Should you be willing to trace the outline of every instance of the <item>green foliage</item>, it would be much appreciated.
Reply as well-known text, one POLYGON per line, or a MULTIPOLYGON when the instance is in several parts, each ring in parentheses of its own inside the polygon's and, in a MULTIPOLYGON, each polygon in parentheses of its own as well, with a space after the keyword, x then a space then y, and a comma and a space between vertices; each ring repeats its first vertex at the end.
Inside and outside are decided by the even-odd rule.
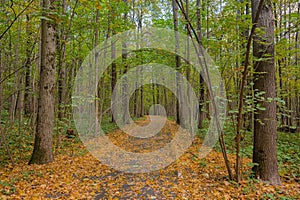
POLYGON ((277 154, 279 166, 279 171, 280 175, 288 179, 300 179, 300 171, 299 167, 300 161, 300 147, 299 149, 300 139, 299 134, 283 133, 279 132, 278 135, 278 149, 277 154))
MULTIPOLYGON (((33 138, 31 130, 29 129, 27 124, 21 124, 19 128, 17 124, 15 126, 11 127, 7 133, 4 133, 6 138, 5 137, 8 147, 9 151, 14 161, 18 162, 21 160, 27 162, 29 159, 33 149, 33 138)), ((11 162, 9 155, 4 145, 0 145, 0 166, 3 166, 2 167, 11 162)))
POLYGON ((203 168, 207 166, 207 164, 205 160, 201 160, 199 163, 199 165, 202 169, 203 168))
MULTIPOLYGON (((129 29, 136 29, 140 21, 143 28, 150 26, 173 29, 173 19, 170 1, 128 1, 128 5, 123 1, 113 1, 81 0, 75 5, 75 1, 66 1, 67 9, 63 12, 60 4, 56 11, 42 16, 37 1, 17 20, 6 35, 1 40, 1 68, 3 62, 3 70, 1 70, 1 80, 6 79, 2 84, 1 120, 0 124, 4 126, 9 123, 11 112, 17 109, 14 100, 18 98, 17 93, 24 91, 23 79, 24 69, 14 72, 18 68, 24 65, 27 55, 26 45, 32 48, 30 75, 32 83, 37 88, 29 93, 37 98, 37 92, 39 68, 38 64, 40 19, 57 21, 58 45, 65 44, 65 63, 68 93, 71 93, 74 78, 84 59, 95 46, 95 39, 97 34, 100 43, 113 35, 129 29), (124 13, 128 13, 128 20, 124 18, 124 13), (27 15, 31 18, 27 25, 27 15), (98 33, 94 33, 96 29, 100 29, 98 33), (27 29, 31 31, 28 37, 27 29), (95 20, 98 12, 99 19, 95 20), (66 34, 64 39, 62 33, 66 34)), ((226 122, 224 129, 226 145, 228 153, 235 153, 235 123, 236 119, 239 85, 244 63, 247 39, 252 23, 251 14, 247 14, 246 7, 249 6, 249 1, 226 0, 228 1, 202 1, 201 12, 201 23, 202 43, 218 67, 226 84, 228 100, 231 108, 228 113, 232 118, 226 122)), ((278 85, 280 80, 284 83, 282 88, 278 87, 278 97, 274 99, 265 97, 265 91, 253 91, 253 70, 255 66, 250 66, 245 94, 245 103, 243 114, 266 110, 262 102, 277 101, 279 110, 278 117, 290 118, 298 112, 288 104, 298 104, 294 101, 299 95, 299 61, 300 51, 296 39, 296 35, 299 30, 299 16, 293 8, 290 14, 287 9, 288 3, 296 3, 296 0, 289 2, 274 1, 274 6, 277 12, 283 12, 275 21, 277 25, 275 32, 275 57, 278 85), (283 8, 278 8, 279 3, 284 4, 283 8), (282 70, 280 75, 278 69, 282 70)), ((278 156, 280 175, 287 180, 300 178, 299 165, 300 161, 299 134, 278 133, 278 156)), ((8 127, 5 134, 9 149, 15 162, 28 162, 33 146, 33 132, 26 120, 19 124, 17 120, 8 127)), ((69 101, 63 108, 67 110, 65 118, 61 120, 55 119, 54 139, 60 135, 62 140, 60 144, 54 148, 55 154, 70 154, 74 156, 85 155, 88 151, 84 149, 75 150, 81 139, 75 136, 67 140, 65 136, 67 128, 76 129, 72 121, 71 105, 69 101), (68 152, 71 148, 73 152, 68 152)), ((174 54, 157 49, 146 49, 132 52, 128 55, 126 62, 130 68, 143 64, 158 63, 175 67, 174 54)), ((13 1, 4 1, 4 5, 0 5, 0 35, 14 19, 16 14, 23 8, 25 2, 13 1)), ((104 110, 109 109, 111 105, 111 68, 108 68, 103 77, 103 97, 97 99, 99 103, 103 103, 104 110)), ((242 130, 241 156, 251 158, 253 149, 253 140, 252 131, 242 130)), ((152 95, 161 95, 162 87, 157 87, 153 89, 152 85, 144 85, 144 106, 146 113, 153 103, 152 95)), ((199 94, 199 75, 189 64, 182 61, 182 65, 179 70, 183 75, 189 68, 194 90, 199 94)), ((100 126, 106 134, 118 128, 116 124, 110 122, 111 118, 108 113, 105 113, 100 126)), ((0 166, 7 166, 11 161, 3 144, 0 148, 0 166)), ((9 182, 0 181, 0 185, 5 187, 1 194, 11 194, 15 192, 14 181, 9 182)), ((189 18, 192 25, 196 26, 196 1, 190 1, 189 18)), ((246 194, 254 192, 256 188, 250 185, 255 181, 249 172, 248 186, 243 188, 242 193, 246 194)), ((116 59, 118 78, 122 75, 125 62, 120 58, 116 59)), ((205 120, 203 129, 197 131, 197 135, 203 140, 208 130, 209 121, 205 120)), ((185 33, 186 20, 179 11, 179 31, 185 33)), ((36 171, 25 171, 22 175, 25 180, 29 179, 31 175, 37 175, 36 171)), ((262 58, 255 58, 250 56, 250 61, 262 61, 270 59, 270 55, 266 55, 262 58)), ((263 195, 264 199, 274 199, 278 198, 274 193, 263 195)), ((202 160, 198 163, 200 168, 205 168, 207 165, 206 161, 202 160)), ((256 31, 258 35, 262 37, 266 34, 263 28, 256 31)), ((167 89, 167 96, 170 100, 175 96, 167 89)), ((170 120, 175 121, 175 116, 167 116, 170 120)), ((217 143, 215 149, 220 151, 220 147, 217 143)), ((160 96, 160 103, 165 102, 160 96)), ((289 197, 281 197, 281 199, 289 199, 289 197)), ((296 128, 294 122, 291 126, 296 128)), ((138 89, 135 93, 140 94, 138 89)), ((253 167, 256 163, 248 166, 253 167)), ((61 108, 59 104, 57 111, 61 108)))
POLYGON ((262 199, 266 200, 265 199, 275 200, 275 198, 273 194, 271 193, 269 194, 264 194, 262 198, 262 199))
POLYGON ((1 185, 3 189, 0 192, 4 195, 10 195, 16 192, 16 187, 14 185, 14 180, 10 180, 9 182, 3 181, 0 180, 0 185, 1 185))
POLYGON ((111 118, 112 117, 106 116, 108 117, 104 117, 102 123, 101 122, 101 127, 104 132, 104 133, 108 133, 113 131, 117 129, 118 127, 116 123, 112 123, 110 122, 111 118))
MULTIPOLYGON (((279 172, 281 176, 285 179, 289 180, 300 179, 300 171, 299 167, 300 161, 300 147, 299 149, 300 139, 299 134, 287 133, 278 132, 277 149, 277 155, 279 167, 279 172)), ((228 153, 235 154, 236 149, 235 148, 235 138, 236 134, 235 127, 233 127, 231 123, 227 121, 224 126, 225 140, 228 153)), ((253 137, 251 132, 247 131, 242 131, 242 142, 241 157, 252 158, 253 148, 253 137)), ((207 128, 205 128, 198 131, 198 136, 202 139, 204 138, 207 130, 207 128)), ((214 150, 221 151, 219 144, 215 144, 214 150)), ((256 163, 252 163, 248 166, 252 168, 256 163)), ((208 128, 208 121, 206 121, 204 126, 208 128)))

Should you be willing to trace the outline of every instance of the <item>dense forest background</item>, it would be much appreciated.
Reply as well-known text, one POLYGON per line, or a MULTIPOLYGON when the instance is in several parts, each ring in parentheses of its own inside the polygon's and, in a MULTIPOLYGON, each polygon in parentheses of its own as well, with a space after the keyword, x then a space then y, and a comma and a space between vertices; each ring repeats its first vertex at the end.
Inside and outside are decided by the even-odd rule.
MULTIPOLYGON (((178 31, 196 39, 208 53, 217 67, 224 81, 228 103, 228 111, 224 131, 220 132, 220 143, 215 148, 216 152, 221 150, 228 179, 238 182, 247 179, 249 174, 245 175, 243 158, 252 159, 248 167, 252 168, 256 177, 267 181, 272 185, 280 185, 288 180, 299 187, 300 174, 299 170, 300 154, 299 148, 300 116, 300 83, 299 79, 300 55, 299 45, 300 21, 300 2, 296 0, 251 1, 247 0, 104 0, 42 0, 41 2, 32 0, 1 0, 0 9, 0 127, 1 134, 0 143, 0 167, 6 170, 21 163, 39 164, 52 163, 57 155, 75 151, 73 145, 80 143, 73 120, 72 111, 72 94, 75 77, 84 60, 91 50, 114 35, 132 29, 141 32, 148 27, 155 27, 178 31), (234 159, 228 159, 226 154, 236 154, 234 159), (263 151, 267 158, 259 154, 263 151)), ((98 120, 105 132, 110 133, 118 128, 114 122, 110 108, 113 89, 119 77, 135 66, 150 63, 158 63, 171 66, 186 77, 199 99, 198 136, 202 139, 206 132, 213 108, 209 89, 200 74, 187 62, 174 54, 158 49, 139 51, 116 59, 113 46, 109 55, 114 61, 101 78, 95 96, 98 120)), ((159 104, 164 105, 169 120, 179 123, 178 101, 172 92, 162 85, 149 84, 141 87, 130 97, 130 116, 136 120, 144 119, 152 105, 159 104)), ((1 180, 2 194, 9 195, 16 194, 13 180, 1 180)))

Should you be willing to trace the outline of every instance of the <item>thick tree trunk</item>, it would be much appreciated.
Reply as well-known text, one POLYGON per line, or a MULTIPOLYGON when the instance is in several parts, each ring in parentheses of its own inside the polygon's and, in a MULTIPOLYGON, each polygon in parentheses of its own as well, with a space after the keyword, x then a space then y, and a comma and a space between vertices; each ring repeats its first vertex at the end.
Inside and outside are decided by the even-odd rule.
MULTIPOLYGON (((253 46, 253 56, 261 61, 254 62, 254 67, 256 75, 254 83, 254 90, 259 92, 264 91, 264 99, 272 98, 272 101, 262 101, 256 102, 263 106, 266 110, 257 110, 255 115, 254 130, 254 139, 253 162, 259 164, 253 168, 257 177, 258 177, 264 181, 268 181, 271 185, 279 185, 281 184, 278 172, 277 155, 276 157, 277 147, 276 113, 276 103, 274 99, 276 97, 275 80, 274 50, 274 18, 271 3, 268 1, 263 5, 260 17, 256 26, 266 32, 262 35, 255 35, 253 46)), ((252 8, 253 22, 258 11, 259 0, 252 0, 252 8)))
MULTIPOLYGON (((33 153, 31 158, 28 164, 43 164, 53 162, 52 142, 52 138, 54 123, 54 101, 55 79, 55 69, 56 47, 56 35, 55 24, 42 18, 41 27, 41 62, 39 82, 39 94, 36 132, 33 153)), ((44 10, 44 15, 47 15, 48 9, 53 10, 55 9, 55 0, 42 0, 42 7, 44 10)))

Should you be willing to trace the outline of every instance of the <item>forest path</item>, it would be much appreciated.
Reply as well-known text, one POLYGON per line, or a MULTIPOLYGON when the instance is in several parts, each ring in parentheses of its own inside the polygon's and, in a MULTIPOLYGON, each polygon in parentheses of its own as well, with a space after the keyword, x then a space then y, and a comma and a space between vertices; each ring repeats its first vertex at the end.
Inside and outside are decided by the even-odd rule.
MULTIPOLYGON (((204 158, 200 159, 195 156, 199 153, 201 142, 199 138, 195 137, 193 143, 180 158, 165 168, 149 173, 141 173, 135 174, 118 171, 102 163, 90 154, 81 142, 76 142, 72 139, 68 139, 70 146, 64 146, 59 149, 55 149, 55 161, 46 165, 27 165, 28 160, 15 166, 10 165, 5 168, 0 168, 0 191, 2 191, 2 196, 0 193, 0 199, 100 199, 198 199, 262 199, 267 194, 272 195, 300 197, 300 184, 295 182, 283 182, 283 186, 279 187, 275 187, 269 186, 255 180, 246 178, 247 174, 244 175, 245 179, 238 186, 236 183, 229 181, 222 156, 222 153, 213 150, 204 158)), ((175 122, 167 120, 163 129, 157 135, 147 139, 136 138, 124 133, 120 130, 115 130, 107 135, 113 143, 121 148, 137 152, 149 152, 155 149, 162 147, 171 141, 178 129, 178 125, 175 122)), ((250 172, 251 165, 246 164, 251 163, 251 159, 243 159, 244 167, 242 172, 250 172)), ((150 122, 148 116, 146 120, 140 120, 135 123, 141 125, 146 125, 150 122)), ((229 154, 228 156, 233 168, 233 164, 235 159, 234 155, 229 154)))
POLYGON ((119 146, 123 149, 129 151, 138 153, 142 153, 151 152, 155 150, 159 149, 163 147, 168 143, 170 143, 179 127, 176 123, 165 118, 160 116, 153 116, 146 115, 146 119, 138 120, 133 124, 125 125, 122 130, 126 130, 126 133, 119 129, 108 134, 109 139, 115 144, 119 146), (131 136, 128 131, 138 134, 145 137, 145 138, 131 136), (151 137, 156 130, 155 135, 151 137), (140 126, 137 129, 136 125, 140 126), (142 132, 144 133, 138 133, 138 131, 142 132), (166 121, 164 125, 163 121, 166 121), (146 136, 151 136, 147 138, 146 136))
MULTIPOLYGON (((182 176, 178 170, 178 166, 174 163, 172 167, 158 171, 147 173, 140 173, 136 174, 130 173, 126 173, 113 170, 102 179, 103 186, 96 196, 95 199, 140 199, 173 199, 178 197, 178 191, 179 177, 182 176), (114 194, 110 191, 109 182, 115 180, 116 180, 114 184, 117 186, 114 194)), ((146 119, 135 121, 135 124, 124 125, 126 126, 122 130, 132 131, 135 127, 135 132, 140 131, 142 136, 151 136, 156 130, 155 129, 163 127, 155 136, 142 138, 132 136, 119 129, 108 134, 109 139, 116 145, 125 150, 136 153, 148 153, 164 147, 166 144, 170 143, 178 129, 178 124, 160 116, 146 116, 146 119), (140 126, 137 130, 135 125, 140 126)))
MULTIPOLYGON (((177 161, 162 169, 152 172, 135 174, 122 172, 110 169, 110 172, 100 176, 84 177, 93 180, 100 180, 100 190, 97 191, 95 199, 200 199, 201 193, 197 194, 201 189, 204 195, 206 192, 216 194, 220 193, 219 189, 215 188, 213 183, 217 180, 227 183, 226 173, 225 168, 222 164, 222 160, 221 153, 212 152, 209 161, 210 165, 206 159, 200 160, 195 157, 198 153, 201 143, 199 138, 196 136, 194 142, 184 155, 181 156, 177 161), (218 163, 218 172, 216 173, 216 169, 211 169, 210 164, 218 163), (203 180, 204 184, 200 184, 203 180)), ((165 121, 163 128, 154 136, 147 138, 138 138, 125 133, 119 129, 108 134, 110 141, 124 150, 137 153, 148 153, 162 148, 171 142, 178 133, 179 127, 175 122, 159 116, 146 116, 146 119, 135 121, 135 123, 145 129, 144 131, 150 131, 157 127, 161 127, 161 121, 165 121), (150 117, 151 121, 152 126, 150 126, 150 117)), ((132 124, 124 127, 125 130, 132 130, 132 124)), ((174 147, 174 151, 177 152, 177 147, 174 147)), ((155 162, 155 160, 151 160, 149 163, 155 162)))

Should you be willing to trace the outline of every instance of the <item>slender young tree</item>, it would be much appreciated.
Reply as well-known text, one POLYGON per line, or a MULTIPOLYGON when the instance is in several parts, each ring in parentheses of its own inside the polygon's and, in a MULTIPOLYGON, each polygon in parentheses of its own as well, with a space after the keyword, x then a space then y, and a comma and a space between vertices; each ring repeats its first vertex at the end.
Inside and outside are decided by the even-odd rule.
MULTIPOLYGON (((124 99, 123 102, 123 108, 126 108, 127 106, 127 102, 129 102, 130 98, 128 92, 128 81, 126 77, 125 76, 122 86, 122 91, 124 99)), ((122 61, 124 64, 124 69, 123 74, 126 74, 128 70, 129 67, 127 63, 127 59, 128 53, 126 49, 127 47, 126 41, 122 42, 122 61)), ((126 109, 123 114, 123 121, 125 124, 129 124, 130 123, 129 119, 130 117, 129 108, 128 110, 126 109)), ((128 19, 128 14, 126 10, 125 13, 124 12, 123 17, 124 23, 126 23, 128 19)), ((127 7, 128 6, 128 2, 127 0, 123 0, 123 1, 127 7)))
MULTIPOLYGON (((144 103, 145 105, 144 101, 145 103, 144 96, 145 96, 144 93, 144 88, 143 84, 140 88, 140 110, 139 117, 144 116, 145 112, 144 103)), ((138 11, 138 32, 141 33, 142 33, 143 29, 143 23, 144 13, 142 8, 141 7, 138 11)), ((139 55, 139 57, 142 61, 143 59, 143 55, 141 55, 143 54, 139 55)), ((141 74, 143 74, 143 68, 141 68, 141 74)), ((141 82, 143 79, 143 77, 141 77, 141 82)), ((138 107, 138 104, 137 105, 138 107)))
POLYGON ((55 0, 42 0, 42 13, 44 17, 41 21, 41 49, 40 62, 39 91, 39 95, 37 117, 37 123, 33 154, 32 155, 29 164, 43 164, 53 162, 52 142, 53 138, 52 138, 54 123, 54 105, 55 75, 56 45, 56 31, 54 22, 46 18, 51 18, 47 13, 55 10, 55 0))
POLYGON ((27 14, 26 17, 26 33, 27 37, 26 46, 26 54, 25 73, 25 84, 24 103, 24 110, 25 116, 30 116, 32 112, 32 97, 31 92, 32 94, 31 81, 31 65, 32 65, 31 61, 32 43, 32 27, 29 14, 27 14))
MULTIPOLYGON (((200 73, 199 80, 199 85, 200 83, 199 92, 199 98, 200 96, 199 102, 199 106, 198 127, 199 129, 203 128, 203 122, 205 118, 204 108, 205 94, 204 82, 203 78, 200 73)), ((197 0, 196 2, 197 8, 196 12, 197 20, 197 34, 199 41, 199 45, 202 45, 202 30, 201 32, 202 26, 202 20, 201 16, 202 6, 202 2, 201 0, 197 0)))
MULTIPOLYGON (((300 103, 299 90, 297 89, 295 90, 296 92, 295 96, 296 100, 296 111, 297 115, 296 126, 296 132, 300 133, 300 103)), ((298 30, 295 37, 295 49, 299 49, 299 36, 300 30, 298 30)), ((297 50, 296 52, 295 61, 295 65, 298 66, 299 66, 299 54, 297 50)), ((297 13, 299 17, 300 15, 300 1, 299 0, 297 7, 298 5, 297 13)), ((299 80, 298 76, 297 78, 296 76, 295 85, 296 85, 299 80)))
MULTIPOLYGON (((65 106, 67 97, 66 94, 67 93, 66 88, 67 84, 66 80, 66 62, 65 64, 66 58, 66 49, 67 31, 63 25, 60 29, 60 41, 57 43, 58 47, 58 97, 58 118, 61 122, 65 116, 65 106)), ((61 12, 64 16, 66 13, 66 9, 67 7, 66 0, 62 0, 60 4, 61 8, 61 12)))
MULTIPOLYGON (((116 51, 115 42, 113 41, 111 41, 111 60, 114 62, 111 65, 111 92, 113 93, 117 80, 117 66, 115 61, 116 57, 116 51)), ((113 10, 109 16, 110 18, 110 23, 114 23, 114 18, 116 14, 115 14, 113 10)), ((115 30, 112 29, 108 31, 110 31, 112 37, 115 34, 115 30)), ((113 114, 111 116, 111 122, 115 122, 113 114)))
MULTIPOLYGON (((173 22, 175 34, 176 40, 176 47, 175 52, 177 52, 179 47, 178 44, 178 10, 178 6, 175 0, 172 0, 173 16, 173 22)), ((178 99, 176 102, 176 123, 180 124, 180 109, 179 100, 181 97, 180 83, 181 83, 180 77, 178 73, 180 72, 177 72, 176 77, 176 83, 178 99)), ((175 55, 176 66, 176 70, 179 70, 180 68, 181 63, 180 58, 178 55, 175 55)))
MULTIPOLYGON (((258 109, 254 117, 255 118, 254 127, 254 139, 253 162, 258 164, 253 168, 256 175, 258 177, 264 181, 268 181, 270 184, 277 185, 281 184, 278 172, 277 156, 276 155, 277 149, 276 110, 276 103, 274 99, 276 97, 275 80, 274 48, 274 19, 271 1, 266 1, 262 8, 260 16, 257 22, 257 28, 261 29, 265 34, 255 34, 253 45, 253 55, 256 60, 254 63, 255 76, 254 83, 254 91, 259 92, 264 91, 264 99, 272 99, 269 101, 265 100, 257 102, 262 105, 265 109, 258 109)), ((258 10, 259 0, 252 0, 252 17, 254 23, 255 21, 255 17, 258 10)))
MULTIPOLYGON (((95 121, 95 126, 94 133, 97 134, 99 130, 97 125, 99 121, 98 122, 99 116, 99 85, 97 82, 95 87, 97 88, 95 94, 95 116, 96 114, 95 121)), ((94 34, 94 48, 96 48, 98 46, 99 42, 99 28, 98 26, 100 17, 100 13, 99 9, 96 9, 95 27, 94 34)), ((96 73, 96 74, 100 73, 98 71, 97 65, 98 67, 98 59, 99 55, 97 54, 96 53, 95 58, 96 73)), ((98 78, 96 75, 96 82, 98 78)))

